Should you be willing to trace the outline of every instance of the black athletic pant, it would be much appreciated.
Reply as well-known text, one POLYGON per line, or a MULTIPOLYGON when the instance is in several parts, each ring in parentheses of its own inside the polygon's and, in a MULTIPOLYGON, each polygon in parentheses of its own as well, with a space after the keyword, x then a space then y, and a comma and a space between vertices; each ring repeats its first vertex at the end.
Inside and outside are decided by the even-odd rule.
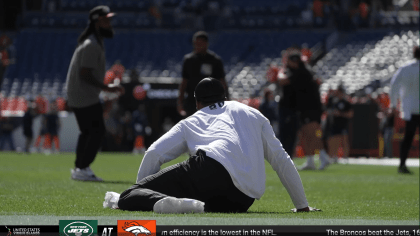
POLYGON ((297 135, 299 127, 299 118, 295 111, 285 107, 280 107, 279 110, 279 139, 284 149, 291 158, 293 158, 296 142, 297 135))
POLYGON ((410 120, 406 121, 405 130, 405 134, 400 146, 400 167, 405 166, 406 160, 408 156, 409 151, 411 147, 413 138, 415 134, 416 130, 416 129, 420 124, 420 115, 412 115, 410 120))
POLYGON ((199 200, 205 202, 205 212, 246 212, 253 203, 254 199, 249 197, 236 188, 228 172, 220 163, 213 159, 206 156, 204 151, 199 150, 196 156, 192 156, 187 160, 164 169, 155 174, 142 179, 141 181, 122 193, 118 203, 118 207, 123 210, 136 211, 152 211, 155 203, 160 200, 168 196, 180 198, 189 198, 199 200))
POLYGON ((77 144, 76 155, 75 167, 83 169, 89 166, 94 160, 100 147, 105 132, 105 128, 103 116, 103 109, 100 103, 87 107, 83 108, 73 108, 81 134, 79 136, 77 144))

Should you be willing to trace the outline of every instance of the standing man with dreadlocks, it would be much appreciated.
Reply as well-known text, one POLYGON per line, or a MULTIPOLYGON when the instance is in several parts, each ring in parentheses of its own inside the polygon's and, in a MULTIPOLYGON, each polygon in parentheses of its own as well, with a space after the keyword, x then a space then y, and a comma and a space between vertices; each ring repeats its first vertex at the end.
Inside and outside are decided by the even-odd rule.
POLYGON ((90 11, 89 16, 89 25, 78 38, 78 45, 73 55, 69 68, 67 76, 67 90, 68 104, 74 111, 79 128, 81 132, 78 139, 76 153, 75 168, 71 170, 71 178, 75 180, 90 181, 102 181, 102 179, 96 176, 90 168, 90 164, 93 162, 100 147, 101 141, 105 131, 105 127, 103 117, 103 109, 100 103, 99 97, 100 91, 113 92, 123 94, 124 90, 121 86, 113 87, 109 87, 103 83, 106 71, 105 64, 105 52, 103 38, 112 38, 114 33, 110 21, 110 17, 114 16, 108 6, 97 6, 90 11))

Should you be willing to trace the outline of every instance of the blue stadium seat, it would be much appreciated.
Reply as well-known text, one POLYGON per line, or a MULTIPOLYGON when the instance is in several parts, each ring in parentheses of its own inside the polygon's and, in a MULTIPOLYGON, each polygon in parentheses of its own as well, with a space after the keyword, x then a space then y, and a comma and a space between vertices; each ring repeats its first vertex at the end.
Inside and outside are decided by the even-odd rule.
MULTIPOLYGON (((253 32, 243 31, 223 31, 211 36, 210 49, 219 54, 224 62, 228 81, 232 81, 245 67, 249 67, 246 78, 247 83, 258 81, 256 87, 241 85, 241 94, 247 96, 256 92, 265 81, 264 75, 268 61, 273 61, 280 56, 281 51, 295 43, 300 44, 306 42, 311 46, 322 40, 327 36, 329 32, 287 32, 287 36, 283 31, 257 31, 253 32)), ((192 32, 179 31, 156 31, 116 30, 116 35, 112 40, 105 39, 107 58, 107 70, 116 60, 120 60, 127 69, 137 68, 141 77, 154 76, 181 76, 181 68, 183 56, 192 51, 191 40, 192 32)), ((76 30, 54 31, 45 29, 33 30, 24 30, 17 34, 15 42, 17 48, 16 52, 18 64, 10 68, 7 76, 11 78, 28 79, 35 92, 45 91, 49 88, 53 89, 55 94, 62 93, 62 88, 56 88, 64 85, 69 64, 76 45, 76 40, 82 28, 76 30)), ((247 24, 247 27, 264 28, 265 18, 256 16, 247 18, 254 21, 254 25, 247 24), (258 23, 259 19, 263 19, 263 23, 258 23)), ((15 92, 26 93, 28 89, 23 89, 15 92)), ((146 19, 137 15, 135 19, 146 19)), ((126 14, 119 18, 126 19, 126 14)))

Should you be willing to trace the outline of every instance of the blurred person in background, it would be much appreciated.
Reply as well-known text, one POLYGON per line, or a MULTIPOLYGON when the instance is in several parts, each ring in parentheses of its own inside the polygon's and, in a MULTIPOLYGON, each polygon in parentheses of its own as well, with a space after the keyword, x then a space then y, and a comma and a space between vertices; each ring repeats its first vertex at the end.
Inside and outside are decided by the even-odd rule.
POLYGON ((360 19, 359 26, 365 28, 369 26, 370 16, 371 9, 367 2, 368 1, 363 0, 359 3, 358 7, 359 21, 360 19))
POLYGON ((419 72, 420 50, 419 46, 415 46, 413 50, 415 59, 400 67, 391 79, 391 90, 390 94, 391 102, 391 110, 397 115, 397 109, 396 109, 399 99, 401 106, 401 118, 406 121, 405 128, 405 134, 400 146, 400 164, 398 170, 399 173, 405 174, 409 174, 413 173, 406 167, 406 160, 408 156, 417 127, 420 125, 419 82, 419 72))
POLYGON ((109 69, 115 73, 115 77, 119 79, 120 80, 122 80, 122 78, 125 72, 125 67, 122 65, 120 60, 116 60, 112 67, 109 69))
POLYGON ((148 122, 146 112, 146 108, 144 104, 139 104, 138 109, 133 112, 132 119, 132 128, 134 131, 134 143, 133 154, 142 154, 146 151, 145 145, 145 141, 144 141, 146 133, 146 130, 148 126, 148 122))
POLYGON ((311 63, 312 53, 312 52, 307 43, 303 43, 305 44, 302 44, 301 52, 302 56, 302 61, 304 61, 304 62, 309 64, 311 63))
POLYGON ((349 135, 349 120, 353 117, 354 113, 352 109, 352 106, 346 97, 346 94, 343 86, 341 85, 336 89, 335 95, 332 99, 328 110, 332 118, 332 123, 330 133, 328 141, 329 154, 335 164, 338 162, 338 150, 341 145, 343 149, 343 156, 348 158, 350 149, 348 133, 349 135))
POLYGON ((322 137, 323 145, 329 154, 328 139, 330 135, 333 117, 331 112, 329 112, 330 105, 332 104, 332 100, 334 99, 334 95, 335 91, 331 88, 327 92, 323 106, 324 114, 325 114, 325 118, 322 122, 322 137))
POLYGON ((40 118, 41 122, 40 123, 40 127, 38 135, 35 141, 34 148, 35 148, 37 152, 41 152, 45 150, 46 147, 45 136, 47 132, 46 121, 46 114, 39 114, 41 115, 40 118))
POLYGON ((329 158, 322 141, 321 119, 322 111, 322 104, 319 89, 319 85, 309 70, 301 59, 300 51, 293 50, 289 53, 287 62, 288 72, 287 78, 279 80, 279 85, 291 85, 291 89, 294 90, 294 99, 296 104, 296 108, 299 113, 300 128, 299 133, 299 138, 305 153, 307 156, 307 160, 305 164, 298 169, 302 170, 312 170, 316 169, 314 158, 315 153, 319 151, 320 161, 321 163, 318 169, 323 170, 329 165, 329 158))
POLYGON ((33 101, 29 101, 27 110, 24 115, 23 118, 23 133, 25 137, 25 150, 23 150, 27 153, 30 153, 31 146, 33 139, 33 120, 37 113, 36 114, 35 104, 33 101))
POLYGON ((141 85, 139 81, 139 76, 135 68, 133 68, 130 72, 129 76, 125 77, 125 81, 123 80, 121 84, 124 87, 125 93, 119 97, 118 102, 120 107, 122 111, 121 110, 122 115, 125 111, 129 111, 131 113, 135 111, 138 107, 140 102, 140 100, 145 99, 145 97, 140 99, 136 95, 136 89, 140 89, 141 85))
POLYGON ((324 2, 321 0, 313 0, 312 5, 313 16, 314 18, 313 22, 317 22, 316 21, 321 19, 318 18, 323 18, 324 16, 324 2))
POLYGON ((297 112, 296 107, 296 92, 295 90, 288 80, 289 77, 293 77, 294 69, 289 67, 288 60, 288 50, 283 55, 282 60, 285 66, 284 73, 280 73, 276 81, 277 85, 279 85, 281 92, 280 99, 278 105, 278 115, 279 123, 278 132, 279 138, 285 150, 290 156, 292 158, 294 157, 294 153, 299 125, 297 112))
POLYGON ((393 112, 389 112, 390 105, 389 88, 390 87, 386 87, 380 92, 379 96, 380 108, 382 115, 380 126, 381 133, 383 137, 384 141, 384 157, 392 158, 393 156, 393 141, 394 127, 394 123, 395 117, 393 112))
POLYGON ((266 77, 268 81, 268 82, 275 83, 277 80, 280 72, 280 68, 274 63, 271 63, 266 73, 266 77))
POLYGON ((41 144, 44 139, 44 147, 45 145, 45 135, 47 132, 45 117, 46 112, 47 113, 49 105, 48 101, 42 94, 38 94, 35 99, 35 103, 36 113, 41 115, 40 120, 41 118, 41 123, 38 135, 35 141, 34 147, 36 151, 41 152, 42 151, 41 144))
POLYGON ((102 151, 111 151, 113 152, 118 151, 119 137, 120 132, 119 131, 119 113, 121 109, 120 108, 117 101, 115 99, 113 100, 108 100, 104 101, 104 115, 103 113, 105 129, 106 131, 104 135, 102 146, 102 151))
POLYGON ((50 105, 50 109, 49 110, 45 116, 46 128, 47 131, 45 135, 45 152, 46 154, 50 154, 52 150, 52 145, 54 142, 55 153, 59 153, 60 147, 60 142, 58 133, 60 128, 60 122, 58 114, 58 109, 56 101, 52 101, 50 105))
POLYGON ((122 136, 121 145, 120 150, 124 152, 130 152, 133 150, 134 136, 134 132, 132 128, 132 113, 129 111, 125 111, 123 115, 120 118, 120 124, 122 136))
POLYGON ((11 44, 11 40, 8 36, 4 35, 3 34, 0 38, 0 90, 1 90, 4 74, 5 73, 7 68, 11 63, 11 61, 9 57, 10 56, 8 50, 8 49, 11 44))
POLYGON ((117 79, 121 82, 122 79, 125 72, 125 67, 122 65, 120 60, 116 60, 109 70, 106 71, 104 79, 104 84, 106 85, 113 84, 115 79, 117 79))
POLYGON ((185 55, 184 57, 182 69, 182 81, 179 87, 179 93, 177 103, 177 107, 178 113, 182 116, 191 116, 196 110, 196 106, 194 96, 194 90, 197 84, 205 77, 212 77, 221 81, 226 91, 228 91, 227 84, 225 80, 225 73, 223 63, 220 57, 215 53, 209 50, 208 49, 209 42, 208 34, 203 31, 198 31, 193 36, 192 42, 193 44, 193 52, 185 55), (186 99, 184 96, 185 92, 187 95, 186 99))
POLYGON ((74 112, 81 133, 77 141, 75 168, 71 170, 71 178, 75 180, 88 181, 102 181, 102 179, 96 176, 90 167, 94 160, 100 147, 105 132, 105 128, 103 114, 103 108, 100 102, 99 95, 102 90, 106 92, 124 94, 124 89, 120 86, 109 86, 104 84, 106 69, 104 38, 113 38, 114 32, 109 19, 115 15, 110 10, 108 6, 98 6, 89 11, 89 24, 79 37, 77 41, 78 45, 71 60, 66 80, 68 104, 74 112))
POLYGON ((274 95, 272 90, 268 88, 267 88, 265 89, 264 90, 264 99, 260 106, 259 105, 259 109, 264 116, 270 121, 270 124, 272 124, 277 121, 278 117, 277 119, 276 109, 277 105, 274 99, 274 95))
POLYGON ((0 117, 0 150, 5 150, 5 145, 8 144, 11 151, 15 151, 15 147, 14 142, 12 135, 12 130, 13 132, 14 126, 13 121, 11 117, 0 117))

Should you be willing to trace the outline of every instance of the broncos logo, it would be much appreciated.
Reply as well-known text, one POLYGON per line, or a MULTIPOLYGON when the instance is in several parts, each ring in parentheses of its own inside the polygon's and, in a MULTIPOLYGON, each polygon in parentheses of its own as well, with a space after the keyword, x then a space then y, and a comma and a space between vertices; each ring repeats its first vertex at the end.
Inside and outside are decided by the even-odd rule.
POLYGON ((137 236, 140 234, 151 235, 151 231, 144 227, 140 225, 136 222, 126 222, 122 228, 123 229, 128 232, 135 234, 137 236))

